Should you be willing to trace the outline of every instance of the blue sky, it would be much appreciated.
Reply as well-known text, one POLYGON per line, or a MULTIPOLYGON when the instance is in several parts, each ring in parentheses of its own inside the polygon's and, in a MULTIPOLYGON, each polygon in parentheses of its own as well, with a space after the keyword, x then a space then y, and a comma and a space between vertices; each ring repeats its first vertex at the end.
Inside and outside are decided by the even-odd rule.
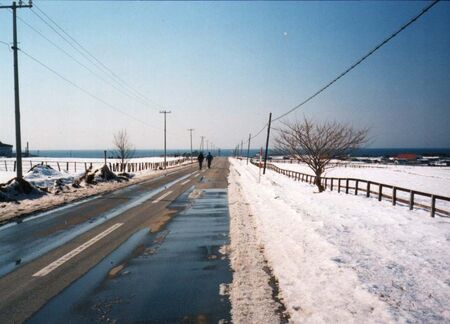
MULTIPOLYGON (((162 108, 172 110, 168 118, 168 148, 181 148, 190 146, 187 128, 195 128, 194 145, 198 145, 198 136, 203 135, 219 147, 231 147, 262 127, 271 111, 276 117, 299 103, 337 75, 422 9, 429 2, 193 2, 142 2, 36 1, 37 5, 79 42, 124 80, 155 103, 144 105, 121 94, 86 71, 21 22, 18 22, 20 47, 77 84, 144 123, 123 115, 95 100, 52 74, 22 54, 20 58, 20 71, 23 141, 29 140, 33 149, 99 149, 111 147, 112 133, 125 127, 137 148, 162 148, 163 116, 157 112, 162 108)), ((450 147, 450 2, 442 2, 348 75, 287 119, 294 120, 304 115, 319 121, 334 120, 360 127, 371 127, 371 147, 450 147)), ((0 44, 0 141, 14 143, 14 117, 12 53, 7 46, 0 44)), ((19 16, 78 59, 89 64, 28 9, 20 9, 19 16)), ((0 13, 0 41, 11 42, 11 13, 3 9, 0 13)), ((254 148, 264 143, 264 135, 254 140, 254 148)))

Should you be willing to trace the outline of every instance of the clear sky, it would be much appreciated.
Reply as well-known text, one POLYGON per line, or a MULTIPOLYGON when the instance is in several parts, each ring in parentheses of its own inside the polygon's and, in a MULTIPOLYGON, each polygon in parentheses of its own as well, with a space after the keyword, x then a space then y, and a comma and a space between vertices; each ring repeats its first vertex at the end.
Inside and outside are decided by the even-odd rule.
MULTIPOLYGON (((189 146, 188 128, 195 128, 193 145, 198 146, 198 139, 201 134, 221 148, 231 147, 262 127, 271 111, 276 117, 299 103, 337 75, 417 13, 428 3, 420 1, 380 2, 213 2, 47 1, 36 1, 37 5, 80 43, 124 80, 153 101, 145 105, 122 94, 87 71, 48 42, 22 22, 18 22, 20 47, 64 76, 108 103, 130 114, 143 123, 122 114, 93 99, 43 68, 23 54, 19 55, 23 143, 29 141, 33 149, 101 149, 111 147, 113 132, 123 128, 127 129, 135 146, 139 148, 161 148, 163 141, 163 116, 157 112, 162 108, 173 111, 168 117, 168 148, 185 148, 189 146)), ((450 2, 441 2, 401 34, 341 80, 287 119, 302 118, 303 114, 317 120, 333 120, 371 128, 372 147, 450 147, 450 2)), ((0 42, 0 141, 14 144, 14 113, 12 51, 0 42)), ((101 73, 65 42, 28 9, 20 9, 17 15, 97 73, 101 73)), ((12 39, 11 12, 0 9, 0 41, 10 43, 12 39)), ((256 148, 265 141, 262 134, 253 143, 256 148)), ((0 0, 0 4, 10 4, 5 0, 0 0)))

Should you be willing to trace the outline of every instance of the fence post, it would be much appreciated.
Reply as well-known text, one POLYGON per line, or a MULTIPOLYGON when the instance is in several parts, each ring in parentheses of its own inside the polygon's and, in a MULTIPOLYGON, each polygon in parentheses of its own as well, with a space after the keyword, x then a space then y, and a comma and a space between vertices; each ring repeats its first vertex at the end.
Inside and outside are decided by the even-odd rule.
POLYGON ((331 182, 330 187, 331 191, 333 191, 333 186, 334 178, 331 178, 331 182))
POLYGON ((359 194, 358 193, 358 186, 359 182, 357 179, 355 182, 355 195, 359 194))
POLYGON ((69 162, 66 162, 66 170, 68 173, 69 169, 69 162))
POLYGON ((76 162, 74 162, 74 170, 76 173, 76 162))
POLYGON ((327 178, 325 178, 324 183, 325 189, 327 189, 327 178))
POLYGON ((4 162, 5 166, 5 170, 8 171, 6 159, 4 162))
POLYGON ((379 190, 378 197, 378 201, 381 201, 382 199, 382 189, 383 187, 380 183, 379 186, 379 190))
POLYGON ((414 202, 414 191, 411 190, 410 193, 410 198, 409 209, 412 210, 413 210, 414 202))
POLYGON ((339 178, 338 181, 338 193, 340 193, 341 189, 341 178, 339 178))
POLYGON ((392 204, 395 206, 396 205, 396 201, 397 189, 396 187, 393 187, 392 196, 392 204))
POLYGON ((433 195, 431 195, 431 217, 433 217, 434 219, 435 215, 435 207, 436 197, 433 195))
POLYGON ((349 179, 346 179, 346 194, 348 194, 349 190, 349 179))
POLYGON ((366 197, 370 197, 370 185, 371 185, 370 181, 367 182, 366 197))
POLYGON ((87 164, 88 163, 84 162, 85 171, 87 171, 87 164))
POLYGON ((57 162, 58 171, 61 171, 59 162, 57 162))

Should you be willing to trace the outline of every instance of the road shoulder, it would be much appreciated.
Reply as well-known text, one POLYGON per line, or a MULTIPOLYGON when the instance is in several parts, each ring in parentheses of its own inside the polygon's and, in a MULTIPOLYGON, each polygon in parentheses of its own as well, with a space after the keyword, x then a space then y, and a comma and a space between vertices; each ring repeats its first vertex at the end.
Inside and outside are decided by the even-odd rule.
POLYGON ((231 264, 233 271, 233 281, 230 287, 230 299, 232 306, 232 317, 233 323, 275 323, 287 321, 287 314, 285 314, 283 304, 278 300, 277 285, 276 280, 272 275, 264 256, 264 248, 262 244, 258 239, 255 223, 247 202, 243 195, 242 189, 237 178, 240 177, 239 173, 230 166, 228 193, 229 191, 230 237, 231 241, 229 251, 231 264))

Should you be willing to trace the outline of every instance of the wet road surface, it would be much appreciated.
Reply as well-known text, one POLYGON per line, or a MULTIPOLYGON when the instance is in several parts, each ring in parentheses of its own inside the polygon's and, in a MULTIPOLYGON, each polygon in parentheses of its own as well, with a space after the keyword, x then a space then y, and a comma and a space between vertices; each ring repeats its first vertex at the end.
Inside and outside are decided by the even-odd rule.
POLYGON ((172 204, 168 208, 186 208, 175 215, 173 220, 159 233, 153 234, 145 230, 136 233, 98 265, 56 297, 30 319, 29 323, 47 323, 49 318, 56 322, 67 322, 72 323, 106 321, 116 322, 157 322, 161 323, 204 322, 216 323, 222 320, 230 321, 230 305, 227 297, 219 294, 219 285, 231 283, 231 276, 228 260, 219 251, 222 246, 228 243, 229 222, 227 200, 227 193, 225 189, 207 189, 194 192, 192 187, 172 204), (196 198, 186 198, 190 192, 190 197, 200 195, 196 198))
POLYGON ((144 321, 149 322, 213 322, 229 318, 229 303, 226 297, 219 295, 219 284, 231 282, 228 261, 217 250, 228 241, 228 211, 226 194, 228 163, 225 159, 217 159, 213 169, 199 172, 192 167, 177 171, 172 174, 57 210, 16 225, 12 225, 0 230, 1 251, 3 255, 0 259, 0 314, 0 323, 21 322, 28 318, 32 322, 60 322, 101 321, 114 318, 122 322, 144 321))
POLYGON ((113 218, 142 203, 175 184, 185 179, 191 174, 183 175, 177 174, 173 181, 174 175, 167 179, 160 177, 143 185, 135 185, 104 195, 90 199, 83 203, 76 203, 68 207, 59 208, 55 211, 45 212, 29 218, 18 224, 12 224, 0 228, 0 277, 24 264, 63 244, 106 221, 113 218), (162 184, 163 179, 170 182, 162 184), (154 185, 149 188, 149 184, 154 185))

